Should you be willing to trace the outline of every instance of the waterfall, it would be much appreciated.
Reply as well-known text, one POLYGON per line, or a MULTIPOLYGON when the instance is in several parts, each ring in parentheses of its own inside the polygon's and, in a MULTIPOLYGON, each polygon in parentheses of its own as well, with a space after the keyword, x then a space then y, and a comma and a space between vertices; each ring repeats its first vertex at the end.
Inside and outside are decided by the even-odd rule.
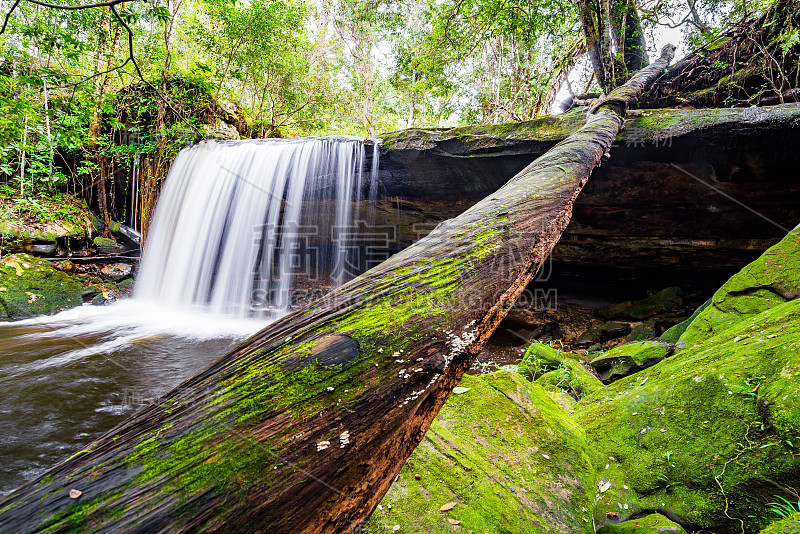
POLYGON ((374 149, 367 182, 365 144, 361 138, 329 137, 282 140, 205 141, 181 151, 173 164, 158 201, 150 229, 134 294, 137 299, 153 300, 172 307, 199 306, 213 312, 242 317, 262 316, 277 317, 287 312, 292 303, 341 284, 354 275, 352 236, 361 216, 374 220, 374 216, 360 212, 359 205, 366 195, 371 201, 377 186, 377 145, 374 149))

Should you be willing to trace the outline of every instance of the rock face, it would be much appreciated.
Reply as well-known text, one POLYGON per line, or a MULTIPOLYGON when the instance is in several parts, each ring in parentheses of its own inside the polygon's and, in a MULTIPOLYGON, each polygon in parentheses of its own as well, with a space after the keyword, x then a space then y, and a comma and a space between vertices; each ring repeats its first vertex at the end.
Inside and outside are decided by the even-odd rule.
POLYGON ((688 346, 720 333, 736 325, 746 318, 755 316, 772 307, 797 298, 800 294, 800 226, 791 232, 779 243, 766 251, 762 256, 735 275, 713 295, 710 305, 694 319, 680 338, 688 346))
POLYGON ((400 525, 400 532, 422 533, 427 532, 536 533, 540 532, 593 533, 591 515, 593 491, 593 474, 588 459, 583 432, 542 386, 531 383, 516 373, 501 372, 481 377, 466 376, 460 385, 470 389, 462 394, 452 396, 402 471, 398 479, 371 518, 368 532, 391 532, 394 525, 400 525), (446 503, 457 503, 447 511, 441 511, 446 503))
MULTIPOLYGON (((767 108, 692 110, 643 110, 631 112, 609 161, 597 169, 575 204, 572 221, 553 254, 554 259, 574 265, 624 267, 660 267, 674 269, 726 269, 726 277, 786 234, 779 226, 792 228, 800 218, 800 191, 795 177, 800 155, 795 149, 800 139, 800 129, 792 127, 800 115, 800 105, 786 105, 767 108), (737 201, 768 215, 770 222, 741 207, 737 201)), ((561 116, 547 117, 524 123, 439 130, 408 130, 385 135, 380 167, 382 199, 379 203, 383 224, 398 228, 397 250, 405 245, 406 236, 432 229, 436 223, 464 209, 453 202, 468 203, 488 195, 534 159, 582 124, 581 110, 561 116), (402 209, 391 208, 397 201, 402 209)))
POLYGON ((51 313, 82 304, 82 290, 80 285, 67 275, 57 270, 47 261, 25 254, 14 254, 0 260, 0 317, 8 319, 22 318, 51 313))
POLYGON ((469 391, 449 399, 430 432, 370 520, 376 532, 390 531, 395 524, 410 532, 594 532, 610 533, 705 532, 720 534, 797 532, 798 515, 780 522, 768 503, 793 496, 784 489, 800 485, 800 407, 795 400, 800 396, 800 300, 797 293, 797 270, 789 267, 800 258, 797 240, 798 228, 724 284, 711 303, 686 324, 671 357, 661 358, 674 347, 658 340, 624 344, 600 357, 596 363, 626 356, 635 364, 624 372, 629 374, 604 387, 581 366, 576 357, 537 343, 531 346, 519 368, 532 385, 513 373, 464 378, 469 391), (573 395, 570 373, 589 384, 582 395, 573 395), (640 365, 650 351, 659 353, 650 366, 640 365), (562 481, 560 497, 553 493, 551 481, 562 481), (437 511, 446 502, 458 503, 448 512, 437 511), (513 522, 524 514, 527 524, 513 522), (457 528, 450 526, 449 518, 460 522, 457 528), (550 464, 539 464, 545 453, 550 464))

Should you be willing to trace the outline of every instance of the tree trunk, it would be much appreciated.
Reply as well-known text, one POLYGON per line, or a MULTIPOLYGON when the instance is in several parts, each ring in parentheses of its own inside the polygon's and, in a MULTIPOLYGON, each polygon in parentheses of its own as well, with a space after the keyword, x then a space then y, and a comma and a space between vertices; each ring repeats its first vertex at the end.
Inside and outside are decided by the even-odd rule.
POLYGON ((637 71, 647 65, 646 45, 640 19, 633 0, 598 0, 578 0, 578 11, 588 51, 595 75, 604 92, 608 93, 627 79, 629 74, 637 71))
POLYGON ((123 532, 347 532, 356 529, 378 503, 472 360, 533 277, 569 222, 572 205, 595 166, 608 151, 623 123, 625 108, 637 100, 644 87, 670 61, 675 47, 665 48, 662 58, 609 96, 588 118, 585 126, 525 169, 506 185, 453 220, 443 222, 429 236, 311 305, 265 328, 225 356, 48 473, 23 486, 0 503, 0 529, 13 532, 66 531, 123 532))

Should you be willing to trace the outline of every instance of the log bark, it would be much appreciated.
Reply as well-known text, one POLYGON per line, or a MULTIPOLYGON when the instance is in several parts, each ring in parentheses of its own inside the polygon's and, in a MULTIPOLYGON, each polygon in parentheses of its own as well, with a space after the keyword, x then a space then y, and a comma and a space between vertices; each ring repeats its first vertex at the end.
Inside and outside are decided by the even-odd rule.
POLYGON ((517 175, 509 183, 456 218, 440 224, 430 235, 312 305, 273 323, 203 371, 46 474, 23 486, 0 503, 0 532, 345 532, 354 531, 376 506, 477 353, 543 263, 569 221, 574 199, 609 149, 623 123, 625 108, 637 100, 644 87, 672 58, 674 47, 667 47, 659 60, 614 92, 587 119, 586 125, 517 175))

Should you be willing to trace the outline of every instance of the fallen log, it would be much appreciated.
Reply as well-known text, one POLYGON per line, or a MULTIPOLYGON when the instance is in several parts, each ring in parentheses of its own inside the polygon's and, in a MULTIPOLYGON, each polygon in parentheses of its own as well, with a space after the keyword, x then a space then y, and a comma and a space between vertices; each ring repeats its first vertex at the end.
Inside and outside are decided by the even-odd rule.
POLYGON ((659 59, 596 105, 585 126, 529 166, 506 185, 459 216, 439 225, 430 235, 317 302, 268 326, 207 368, 44 475, 22 486, 0 503, 0 532, 343 532, 356 531, 382 497, 466 369, 542 264, 569 221, 572 204, 592 171, 607 153, 622 125, 626 108, 637 101, 647 83, 671 60, 675 47, 667 46, 659 59))

